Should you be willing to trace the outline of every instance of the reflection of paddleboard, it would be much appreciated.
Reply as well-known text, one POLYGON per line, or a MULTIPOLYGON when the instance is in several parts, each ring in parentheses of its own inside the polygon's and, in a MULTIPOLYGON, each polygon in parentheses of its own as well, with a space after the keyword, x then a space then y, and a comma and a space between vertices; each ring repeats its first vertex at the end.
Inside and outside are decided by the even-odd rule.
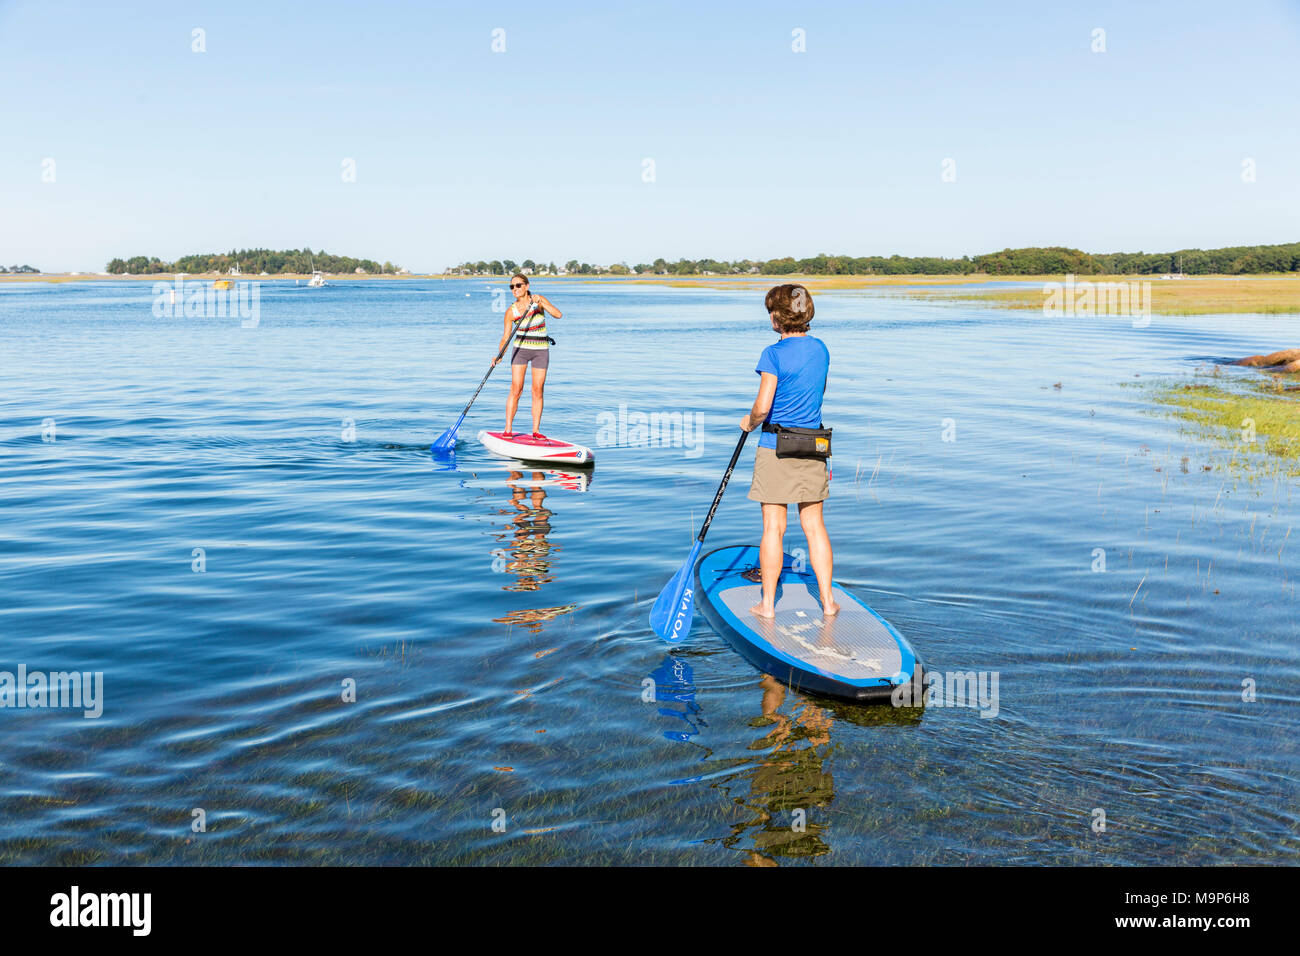
POLYGON ((462 487, 471 488, 511 487, 532 489, 554 487, 567 490, 583 492, 587 491, 591 481, 591 474, 587 472, 565 472, 546 470, 544 479, 527 476, 517 478, 478 478, 468 479, 461 482, 462 487))
POLYGON ((752 665, 800 691, 807 691, 857 701, 887 701, 894 687, 914 681, 914 691, 921 686, 922 666, 910 644, 899 633, 857 597, 836 583, 832 591, 841 610, 832 618, 822 618, 816 579, 811 569, 795 571, 794 559, 786 553, 778 585, 775 619, 763 619, 748 612, 761 598, 758 548, 750 546, 730 546, 712 551, 699 560, 695 573, 696 597, 711 625, 752 665))
POLYGON ((574 464, 594 463, 594 453, 587 447, 549 438, 537 439, 528 434, 516 432, 508 439, 500 432, 481 431, 477 437, 490 451, 525 461, 564 462, 574 464))

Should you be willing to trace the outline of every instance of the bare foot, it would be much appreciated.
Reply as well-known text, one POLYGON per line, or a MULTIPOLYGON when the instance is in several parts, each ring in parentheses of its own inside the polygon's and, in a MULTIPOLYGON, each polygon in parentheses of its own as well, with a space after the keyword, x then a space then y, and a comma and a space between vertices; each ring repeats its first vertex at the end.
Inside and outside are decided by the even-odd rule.
POLYGON ((840 606, 833 600, 827 601, 823 599, 822 605, 823 617, 831 617, 836 615, 840 611, 840 606))
POLYGON ((761 603, 755 605, 749 609, 751 614, 760 617, 768 619, 774 619, 775 615, 774 608, 769 609, 764 607, 761 603))

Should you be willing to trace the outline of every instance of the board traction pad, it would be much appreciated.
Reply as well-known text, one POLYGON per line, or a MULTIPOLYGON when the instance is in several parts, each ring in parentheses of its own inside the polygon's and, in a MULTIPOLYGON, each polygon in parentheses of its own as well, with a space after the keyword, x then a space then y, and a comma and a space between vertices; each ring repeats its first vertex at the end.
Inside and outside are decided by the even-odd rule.
POLYGON ((884 622, 836 584, 832 588, 841 611, 829 619, 823 618, 813 582, 783 569, 777 593, 775 619, 764 619, 750 613, 749 608, 761 602, 761 585, 745 582, 742 571, 731 572, 711 589, 716 598, 744 625, 782 653, 811 665, 821 671, 851 680, 894 677, 902 669, 902 658, 898 644, 884 622))

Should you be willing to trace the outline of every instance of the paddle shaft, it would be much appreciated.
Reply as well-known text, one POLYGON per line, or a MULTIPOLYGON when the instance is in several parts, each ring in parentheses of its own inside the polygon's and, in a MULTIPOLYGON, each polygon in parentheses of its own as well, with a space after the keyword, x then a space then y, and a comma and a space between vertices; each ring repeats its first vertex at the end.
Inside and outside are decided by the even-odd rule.
POLYGON ((742 429, 740 438, 731 457, 728 467, 721 481, 709 511, 697 538, 698 542, 703 542, 726 488, 750 432, 742 429))

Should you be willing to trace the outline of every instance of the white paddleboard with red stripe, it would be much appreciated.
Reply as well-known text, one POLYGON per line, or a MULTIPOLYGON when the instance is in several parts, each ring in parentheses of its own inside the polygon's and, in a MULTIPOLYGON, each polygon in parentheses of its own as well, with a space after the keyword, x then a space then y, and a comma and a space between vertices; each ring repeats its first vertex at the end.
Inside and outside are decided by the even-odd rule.
POLYGON ((575 464, 588 464, 594 462, 594 452, 587 447, 549 438, 535 438, 530 434, 518 432, 507 438, 500 432, 481 431, 478 435, 478 440, 492 452, 525 461, 565 462, 575 464))

